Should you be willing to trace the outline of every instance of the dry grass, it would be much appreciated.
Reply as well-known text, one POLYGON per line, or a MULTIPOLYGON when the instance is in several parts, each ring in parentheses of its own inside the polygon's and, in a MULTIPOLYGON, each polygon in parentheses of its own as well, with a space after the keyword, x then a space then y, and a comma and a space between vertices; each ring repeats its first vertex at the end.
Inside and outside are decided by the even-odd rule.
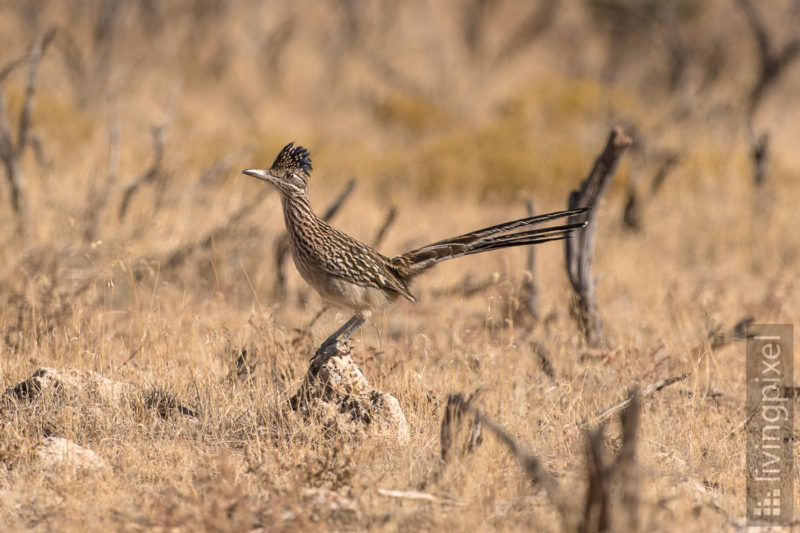
MULTIPOLYGON (((42 163, 30 151, 21 159, 32 212, 26 241, 7 231, 0 240, 0 389, 15 384, 42 366, 91 370, 141 387, 141 394, 120 405, 52 392, 28 403, 5 398, 0 405, 0 523, 10 530, 189 530, 193 531, 342 529, 411 530, 561 530, 558 511, 496 438, 486 433, 475 451, 442 467, 438 435, 449 393, 482 390, 479 409, 537 456, 579 508, 587 485, 585 421, 626 398, 631 387, 690 372, 689 378, 643 400, 637 446, 641 530, 716 530, 741 524, 744 516, 744 348, 739 343, 711 350, 708 333, 750 314, 763 322, 791 323, 800 315, 800 237, 795 229, 800 161, 795 151, 797 67, 778 81, 759 114, 760 126, 773 134, 770 214, 755 213, 747 146, 738 109, 750 81, 736 62, 752 53, 743 21, 720 0, 686 16, 685 43, 711 55, 713 42, 724 43, 723 75, 701 93, 701 62, 691 64, 684 85, 670 92, 662 48, 635 40, 612 77, 604 69, 606 35, 581 2, 564 2, 546 33, 509 59, 491 60, 527 3, 504 2, 486 25, 481 55, 464 51, 457 8, 408 5, 394 13, 384 3, 369 3, 354 30, 336 3, 299 2, 292 8, 255 3, 171 2, 148 13, 144 3, 121 2, 111 45, 92 32, 98 14, 109 2, 0 2, 0 64, 24 54, 33 35, 55 24, 60 31, 42 63, 33 128, 45 151, 42 163), (355 175, 359 186, 334 220, 337 226, 365 240, 373 238, 392 204, 399 212, 381 247, 392 253, 526 213, 521 196, 534 195, 538 211, 559 209, 599 152, 611 123, 635 125, 649 149, 676 149, 683 157, 658 194, 644 204, 644 229, 635 234, 622 227, 623 184, 638 174, 645 189, 653 163, 649 158, 628 157, 600 211, 594 272, 599 276, 598 300, 610 347, 587 351, 570 316, 562 247, 557 243, 536 249, 542 320, 533 325, 514 314, 525 262, 524 250, 503 251, 444 264, 414 285, 419 304, 401 303, 372 319, 356 338, 354 356, 373 386, 397 396, 411 428, 411 443, 333 438, 286 409, 317 343, 347 317, 330 310, 308 331, 303 328, 323 305, 291 270, 286 299, 274 299, 274 244, 284 224, 273 192, 232 221, 232 215, 256 198, 263 186, 238 174, 241 168, 268 165, 282 144, 294 139, 313 150, 312 201, 319 210, 355 175), (43 470, 32 450, 47 436, 63 436, 97 452, 110 466, 101 471, 43 470), (152 179, 137 187, 121 216, 123 191, 153 164, 152 126, 165 125, 164 156, 152 179), (447 291, 469 275, 480 280, 495 273, 502 280, 468 297, 447 291), (555 377, 545 375, 531 342, 545 348, 555 377), (423 491, 434 499, 399 498, 384 490, 423 491), (170 407, 177 402, 197 412, 197 417, 183 416, 170 407), (200 242, 174 264, 168 262, 176 250, 200 242)), ((12 123, 24 100, 23 69, 3 84, 12 123)), ((621 427, 611 420, 603 441, 613 451, 621 445, 621 427)), ((0 217, 3 227, 14 228, 15 218, 3 192, 0 217)))

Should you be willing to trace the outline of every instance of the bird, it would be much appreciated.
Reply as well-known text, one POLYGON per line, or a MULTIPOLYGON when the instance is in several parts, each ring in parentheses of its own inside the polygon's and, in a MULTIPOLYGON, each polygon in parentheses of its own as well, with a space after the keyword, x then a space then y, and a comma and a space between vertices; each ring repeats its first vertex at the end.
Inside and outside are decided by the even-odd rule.
POLYGON ((482 252, 517 246, 531 245, 568 238, 571 233, 588 223, 579 216, 588 211, 587 207, 527 217, 498 224, 446 239, 394 256, 387 256, 330 225, 315 214, 309 201, 308 186, 313 164, 307 148, 290 142, 279 153, 269 169, 243 169, 242 174, 270 183, 280 194, 285 225, 295 266, 303 279, 328 303, 351 310, 354 314, 321 344, 311 360, 311 371, 317 370, 329 359, 341 351, 341 345, 361 327, 374 311, 387 307, 401 297, 414 303, 416 299, 409 286, 418 275, 443 261, 482 252), (535 227, 541 223, 567 218, 565 223, 547 227, 535 227))

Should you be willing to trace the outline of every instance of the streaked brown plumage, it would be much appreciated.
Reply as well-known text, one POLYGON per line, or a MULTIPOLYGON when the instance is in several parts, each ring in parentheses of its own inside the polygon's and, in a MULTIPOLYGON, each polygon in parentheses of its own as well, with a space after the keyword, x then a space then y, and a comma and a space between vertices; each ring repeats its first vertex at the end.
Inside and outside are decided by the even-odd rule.
POLYGON ((507 222, 434 243, 395 257, 388 257, 331 226, 314 214, 309 202, 307 183, 312 168, 308 150, 290 142, 278 155, 270 170, 248 169, 242 173, 271 183, 281 194, 285 223, 295 264, 302 277, 328 302, 354 310, 354 316, 325 341, 315 355, 315 364, 317 368, 335 352, 337 342, 347 339, 360 327, 373 311, 386 306, 401 296, 412 302, 416 301, 408 286, 414 277, 441 261, 494 249, 533 244, 563 239, 576 229, 585 226, 585 221, 542 228, 531 227, 544 222, 578 215, 587 209, 556 212, 507 222))

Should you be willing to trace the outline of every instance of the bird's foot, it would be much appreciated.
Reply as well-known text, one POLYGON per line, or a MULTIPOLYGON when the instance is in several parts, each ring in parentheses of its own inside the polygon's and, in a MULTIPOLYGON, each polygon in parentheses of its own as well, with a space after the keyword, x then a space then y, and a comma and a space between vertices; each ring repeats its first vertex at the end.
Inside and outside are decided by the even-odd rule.
POLYGON ((347 341, 334 341, 329 343, 323 343, 317 350, 311 360, 310 370, 312 374, 316 374, 321 367, 332 357, 340 355, 346 355, 350 353, 350 348, 347 343, 347 341))

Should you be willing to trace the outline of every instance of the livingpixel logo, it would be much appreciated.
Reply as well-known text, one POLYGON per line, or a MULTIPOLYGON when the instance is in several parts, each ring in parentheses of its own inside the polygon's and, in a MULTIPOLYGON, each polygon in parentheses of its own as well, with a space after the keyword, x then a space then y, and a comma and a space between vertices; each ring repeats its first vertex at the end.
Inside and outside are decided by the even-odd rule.
POLYGON ((747 335, 746 367, 746 405, 747 419, 746 428, 747 520, 748 526, 787 524, 793 521, 794 461, 792 446, 794 419, 793 399, 795 388, 793 384, 793 325, 759 324, 748 327, 747 335))

